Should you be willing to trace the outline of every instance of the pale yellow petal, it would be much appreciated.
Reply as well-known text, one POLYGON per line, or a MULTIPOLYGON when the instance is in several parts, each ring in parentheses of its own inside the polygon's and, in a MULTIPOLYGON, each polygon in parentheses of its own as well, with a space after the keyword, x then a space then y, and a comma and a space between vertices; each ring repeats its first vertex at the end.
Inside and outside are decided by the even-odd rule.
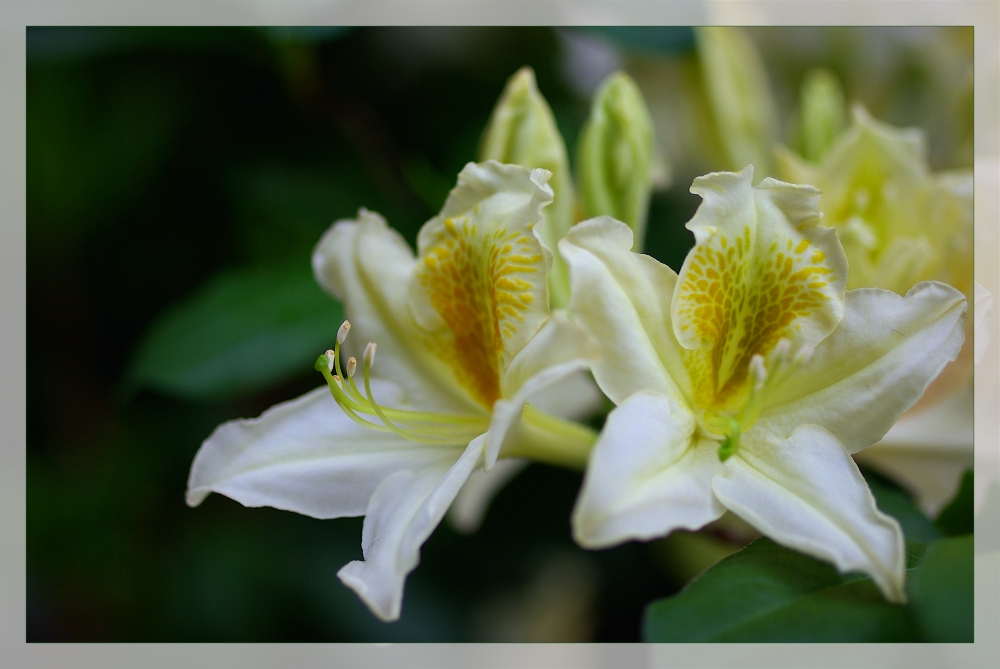
POLYGON ((508 365, 549 317, 547 275, 551 265, 551 255, 537 237, 542 207, 552 200, 552 190, 546 184, 548 172, 490 161, 466 165, 440 214, 423 225, 418 238, 419 257, 408 297, 417 328, 411 335, 424 342, 435 358, 451 368, 455 381, 481 406, 489 409, 502 394, 501 378, 508 365))

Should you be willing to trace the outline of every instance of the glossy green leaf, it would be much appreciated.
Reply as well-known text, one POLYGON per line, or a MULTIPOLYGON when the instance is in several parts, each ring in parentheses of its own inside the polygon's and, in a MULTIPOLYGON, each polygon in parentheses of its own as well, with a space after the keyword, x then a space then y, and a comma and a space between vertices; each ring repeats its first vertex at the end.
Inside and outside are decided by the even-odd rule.
MULTIPOLYGON (((857 574, 842 575, 831 565, 782 547, 762 537, 703 573, 676 595, 653 603, 646 610, 643 633, 644 640, 655 642, 707 642, 711 641, 754 642, 822 642, 826 641, 877 642, 913 641, 918 639, 917 629, 906 607, 888 604, 869 578, 857 574)), ((923 548, 921 544, 908 544, 908 571, 914 569, 919 562, 923 548)))
POLYGON ((924 640, 934 642, 974 642, 974 560, 973 553, 974 537, 968 534, 960 537, 945 538, 935 542, 928 547, 920 569, 908 582, 908 592, 912 610, 924 640))
POLYGON ((958 536, 974 532, 974 514, 973 483, 974 473, 972 469, 967 469, 963 475, 958 491, 952 500, 939 514, 935 522, 938 528, 947 536, 958 536))
POLYGON ((331 346, 343 317, 342 306, 321 290, 314 281, 307 261, 303 260, 294 265, 236 270, 219 275, 189 298, 168 311, 152 326, 139 346, 127 381, 134 386, 152 388, 170 395, 197 400, 215 400, 247 394, 310 371, 317 355, 331 346))

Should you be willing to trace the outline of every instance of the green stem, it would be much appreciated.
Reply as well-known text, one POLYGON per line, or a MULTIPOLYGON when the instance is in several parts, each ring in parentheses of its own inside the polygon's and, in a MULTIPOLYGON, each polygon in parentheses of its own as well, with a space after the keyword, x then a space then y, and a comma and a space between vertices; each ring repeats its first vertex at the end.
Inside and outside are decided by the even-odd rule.
POLYGON ((522 419, 514 429, 513 439, 509 442, 514 446, 505 449, 502 455, 512 457, 521 457, 582 471, 586 467, 590 452, 598 436, 597 432, 586 426, 541 412, 527 403, 522 411, 522 419))

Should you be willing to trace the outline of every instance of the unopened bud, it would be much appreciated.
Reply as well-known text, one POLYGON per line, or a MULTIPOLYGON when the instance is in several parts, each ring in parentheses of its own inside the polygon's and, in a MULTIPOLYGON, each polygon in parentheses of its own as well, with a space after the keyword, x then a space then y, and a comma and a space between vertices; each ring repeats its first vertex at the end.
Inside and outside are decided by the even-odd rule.
POLYGON ((342 345, 346 339, 346 338, 351 327, 350 321, 345 320, 338 330, 337 337, 337 343, 342 345))
POLYGON ((616 72, 603 81, 593 99, 590 116, 580 136, 577 163, 579 171, 581 200, 585 218, 608 215, 624 222, 633 230, 636 246, 641 247, 644 233, 651 189, 651 180, 655 141, 652 122, 644 99, 638 87, 630 77, 622 72, 616 72))

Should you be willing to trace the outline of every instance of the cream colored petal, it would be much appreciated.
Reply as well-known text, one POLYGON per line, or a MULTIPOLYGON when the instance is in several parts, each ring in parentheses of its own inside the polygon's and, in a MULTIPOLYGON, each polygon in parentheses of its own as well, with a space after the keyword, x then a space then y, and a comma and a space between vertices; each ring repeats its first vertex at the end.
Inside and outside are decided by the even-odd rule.
POLYGON ((528 460, 516 458, 499 459, 489 473, 478 469, 473 471, 453 502, 448 514, 448 518, 452 526, 457 530, 464 533, 472 533, 478 530, 493 499, 500 490, 529 464, 528 460))
POLYGON ((549 317, 547 277, 552 258, 537 237, 542 207, 552 200, 552 190, 546 185, 547 171, 488 161, 481 164, 468 163, 459 175, 458 184, 449 196, 440 215, 427 222, 418 235, 419 258, 408 298, 418 330, 410 335, 425 342, 434 357, 451 368, 454 380, 481 406, 488 410, 501 395, 502 372, 549 317))
POLYGON ((852 454, 878 441, 910 406, 917 401, 928 385, 959 352, 964 338, 963 324, 967 306, 961 293, 941 283, 925 282, 917 285, 903 297, 889 291, 871 288, 847 292, 846 314, 838 328, 817 347, 810 361, 770 395, 755 428, 773 433, 775 440, 786 439, 798 425, 815 424, 829 430, 852 454))
POLYGON ((512 362, 505 374, 504 381, 505 398, 497 401, 494 406, 485 460, 486 469, 492 468, 504 445, 509 430, 514 426, 527 402, 546 393, 550 387, 571 376, 591 367, 598 357, 597 343, 585 330, 571 320, 565 312, 557 311, 512 362))
MULTIPOLYGON (((324 386, 294 400, 276 405, 255 419, 231 421, 220 425, 202 445, 193 462, 188 483, 187 503, 195 507, 211 492, 221 493, 248 507, 269 506, 320 518, 331 518, 362 515, 373 492, 389 475, 400 470, 418 470, 457 457, 458 449, 427 446, 404 440, 391 433, 371 431, 357 425, 345 416, 324 386)), ((390 402, 398 401, 401 392, 390 384, 375 381, 373 390, 390 402)))
POLYGON ((754 354, 767 355, 781 339, 789 339, 794 346, 815 345, 835 329, 843 314, 843 300, 848 264, 834 230, 820 226, 817 205, 820 193, 813 187, 788 184, 767 178, 757 188, 751 187, 752 166, 739 173, 715 173, 695 179, 690 191, 702 197, 704 201, 686 227, 694 233, 697 244, 685 260, 676 283, 671 308, 673 330, 680 344, 691 352, 684 357, 694 385, 696 402, 701 406, 721 406, 744 387, 750 361, 754 354))
POLYGON ((601 435, 590 457, 583 484, 572 515, 573 537, 580 545, 587 548, 604 548, 635 539, 644 540, 666 535, 677 529, 696 530, 721 516, 725 510, 711 492, 712 477, 722 468, 713 442, 700 442, 694 437, 695 421, 689 410, 666 395, 640 392, 630 397, 609 415, 601 435))
POLYGON ((597 383, 613 402, 620 404, 632 393, 642 390, 677 394, 689 387, 681 351, 670 326, 670 301, 677 275, 668 267, 649 257, 631 252, 634 234, 626 225, 607 217, 577 223, 559 246, 570 267, 572 290, 571 309, 577 321, 597 339, 602 355, 592 369, 597 383))
POLYGON ((504 397, 513 397, 532 379, 549 368, 568 363, 574 363, 578 369, 588 367, 599 358, 599 349, 597 343, 591 335, 579 325, 572 321, 568 313, 560 310, 555 312, 545 324, 511 362, 503 372, 502 386, 504 397))
MULTIPOLYGON (((339 220, 324 235, 314 250, 312 261, 315 276, 320 285, 342 301, 352 327, 344 347, 344 360, 353 355, 361 361, 363 348, 370 340, 378 345, 377 367, 372 371, 375 376, 390 379, 403 389, 406 401, 419 408, 447 412, 481 411, 454 381, 449 369, 428 352, 425 342, 414 336, 414 328, 406 298, 416 262, 412 251, 403 238, 376 213, 361 209, 355 221, 339 220)), ((331 347, 340 323, 330 323, 331 347)))
POLYGON ((797 428, 786 441, 771 442, 749 432, 745 437, 746 443, 727 461, 723 472, 713 479, 712 489, 721 503, 776 542, 834 564, 840 572, 861 571, 869 575, 890 602, 905 603, 905 555, 903 534, 897 521, 878 510, 873 496, 851 457, 833 435, 817 426, 804 425, 797 428))
POLYGON ((534 73, 530 67, 523 67, 510 78, 494 110, 482 139, 478 156, 479 161, 494 160, 501 163, 520 165, 529 168, 541 168, 553 173, 549 183, 553 190, 553 201, 544 211, 544 220, 539 230, 541 238, 549 250, 554 253, 553 268, 549 277, 551 303, 555 307, 567 305, 569 289, 565 265, 558 256, 556 245, 574 221, 575 198, 566 147, 548 104, 537 88, 534 73))
POLYGON ((573 373, 557 381, 540 393, 528 399, 539 411, 568 420, 586 422, 605 406, 606 400, 588 369, 573 373))
POLYGON ((385 621, 397 620, 400 616, 405 578, 418 565, 420 548, 433 532, 481 457, 485 434, 470 443, 464 452, 454 451, 450 459, 437 461, 420 469, 400 470, 386 478, 375 491, 366 509, 362 540, 363 561, 351 561, 338 572, 338 577, 359 596, 378 617, 385 621))

